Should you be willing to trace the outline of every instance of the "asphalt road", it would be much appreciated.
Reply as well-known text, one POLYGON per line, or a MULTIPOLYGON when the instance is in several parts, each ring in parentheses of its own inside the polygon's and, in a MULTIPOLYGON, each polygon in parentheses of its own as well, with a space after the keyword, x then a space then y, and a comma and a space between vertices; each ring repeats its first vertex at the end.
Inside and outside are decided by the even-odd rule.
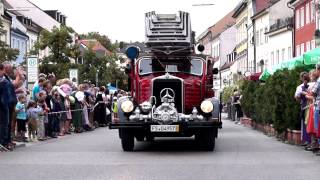
POLYGON ((136 152, 123 152, 118 137, 117 131, 100 128, 93 132, 74 135, 35 144, 18 149, 13 152, 0 152, 0 180, 60 180, 64 179, 85 180, 105 180, 118 179, 122 180, 141 179, 150 180, 154 179, 165 180, 177 179, 206 180, 277 180, 320 180, 320 158, 309 152, 305 152, 302 148, 285 144, 251 129, 236 125, 229 121, 225 120, 224 125, 216 142, 216 150, 212 152, 199 151, 195 146, 194 142, 191 138, 177 139, 158 139, 154 142, 148 143, 136 143, 136 152))

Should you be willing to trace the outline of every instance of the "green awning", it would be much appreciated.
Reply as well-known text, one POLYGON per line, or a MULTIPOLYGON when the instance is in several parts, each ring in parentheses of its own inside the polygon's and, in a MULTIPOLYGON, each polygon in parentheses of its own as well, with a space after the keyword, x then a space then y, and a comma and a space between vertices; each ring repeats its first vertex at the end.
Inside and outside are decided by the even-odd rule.
POLYGON ((259 80, 264 81, 266 81, 271 75, 268 70, 266 70, 260 75, 259 80))
POLYGON ((305 53, 304 52, 303 59, 303 63, 306 65, 314 65, 320 63, 320 48, 316 48, 312 50, 305 53))
POLYGON ((292 59, 285 61, 281 63, 281 69, 285 69, 286 68, 290 70, 294 69, 294 68, 299 66, 303 66, 303 56, 298 56, 300 57, 296 57, 292 59))
POLYGON ((281 64, 277 64, 279 65, 275 65, 272 69, 269 69, 268 72, 272 75, 273 74, 278 70, 282 69, 282 68, 281 64))

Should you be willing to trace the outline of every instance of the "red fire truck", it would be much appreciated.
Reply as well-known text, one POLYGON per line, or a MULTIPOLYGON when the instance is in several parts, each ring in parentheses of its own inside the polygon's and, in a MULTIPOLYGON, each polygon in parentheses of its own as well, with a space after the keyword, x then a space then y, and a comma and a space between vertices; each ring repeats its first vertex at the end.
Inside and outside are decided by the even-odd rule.
POLYGON ((214 150, 215 144, 215 139, 218 135, 218 129, 222 127, 220 115, 219 99, 214 97, 213 86, 213 75, 218 73, 218 70, 213 68, 213 62, 211 58, 196 53, 196 49, 201 53, 205 48, 201 45, 196 46, 194 35, 191 29, 190 17, 188 13, 184 12, 180 12, 177 14, 157 14, 154 12, 150 12, 145 15, 146 33, 146 37, 145 46, 143 52, 140 47, 132 46, 127 48, 126 55, 131 61, 127 66, 126 71, 129 76, 129 88, 131 92, 131 96, 118 98, 118 118, 113 119, 110 125, 110 129, 119 129, 119 134, 124 151, 133 151, 135 139, 139 141, 152 141, 156 137, 190 137, 194 136, 200 147, 210 151, 214 150))

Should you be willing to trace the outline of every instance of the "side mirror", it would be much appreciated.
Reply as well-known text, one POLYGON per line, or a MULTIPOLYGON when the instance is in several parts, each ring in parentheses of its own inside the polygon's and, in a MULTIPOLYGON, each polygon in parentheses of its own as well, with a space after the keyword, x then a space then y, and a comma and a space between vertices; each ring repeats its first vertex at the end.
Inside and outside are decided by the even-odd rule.
POLYGON ((212 73, 214 74, 218 74, 219 72, 218 68, 213 68, 212 73))
POLYGON ((131 66, 132 65, 128 63, 127 65, 126 63, 125 72, 126 74, 130 74, 132 70, 131 66))

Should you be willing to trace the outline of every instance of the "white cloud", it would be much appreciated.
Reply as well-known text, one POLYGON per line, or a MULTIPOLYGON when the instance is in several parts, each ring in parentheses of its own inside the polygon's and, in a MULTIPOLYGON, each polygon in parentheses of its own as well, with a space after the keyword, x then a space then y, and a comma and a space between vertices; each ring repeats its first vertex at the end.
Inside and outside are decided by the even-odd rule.
POLYGON ((196 33, 198 35, 208 27, 212 25, 224 16, 234 8, 240 0, 220 0, 210 1, 206 0, 202 1, 196 0, 138 0, 134 1, 130 0, 61 0, 29 0, 44 10, 57 10, 57 9, 67 16, 67 25, 72 27, 79 33, 84 33, 92 31, 97 31, 110 37, 113 41, 117 40, 122 41, 144 41, 144 14, 150 11, 154 11, 162 13, 175 13, 180 10, 189 12, 191 15, 192 28, 196 33), (196 7, 191 4, 214 3, 214 6, 206 6, 196 7))

